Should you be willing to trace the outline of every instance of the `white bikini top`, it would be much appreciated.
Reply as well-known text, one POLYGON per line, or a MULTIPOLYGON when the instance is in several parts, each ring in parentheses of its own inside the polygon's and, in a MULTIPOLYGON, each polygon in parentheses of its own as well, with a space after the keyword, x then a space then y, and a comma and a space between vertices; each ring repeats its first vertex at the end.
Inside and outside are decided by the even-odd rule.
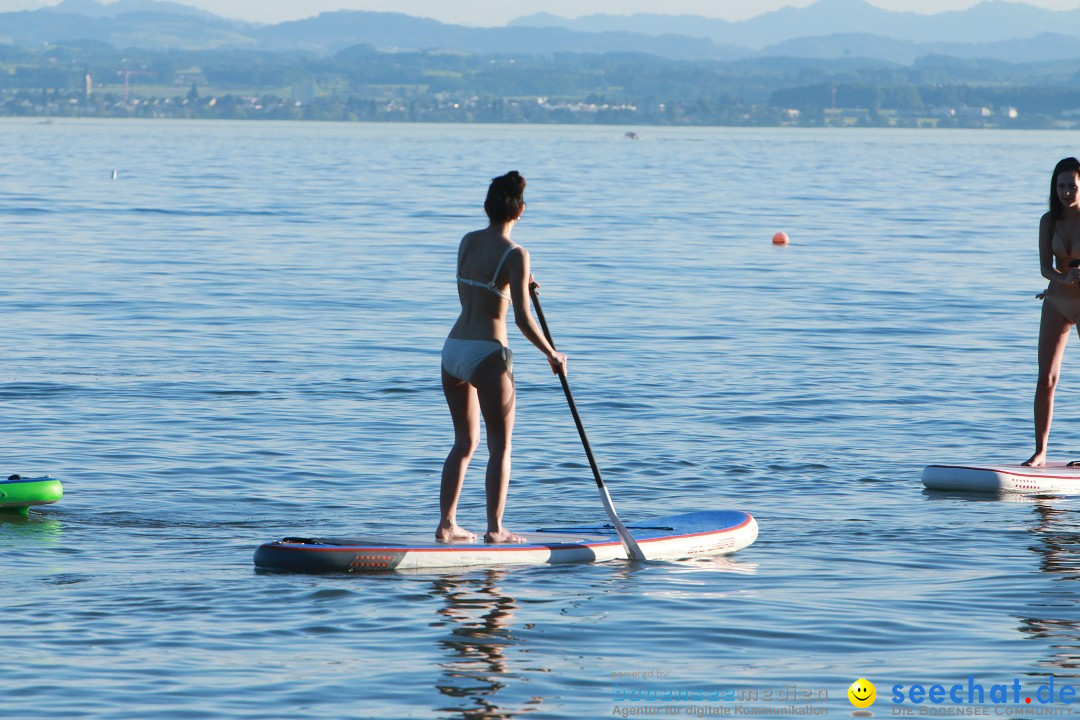
POLYGON ((511 296, 509 292, 500 289, 496 284, 498 277, 507 258, 512 251, 520 247, 515 244, 511 244, 503 253, 497 265, 490 281, 486 283, 462 277, 459 273, 457 277, 457 281, 462 284, 486 289, 495 294, 507 300, 511 300, 511 296))

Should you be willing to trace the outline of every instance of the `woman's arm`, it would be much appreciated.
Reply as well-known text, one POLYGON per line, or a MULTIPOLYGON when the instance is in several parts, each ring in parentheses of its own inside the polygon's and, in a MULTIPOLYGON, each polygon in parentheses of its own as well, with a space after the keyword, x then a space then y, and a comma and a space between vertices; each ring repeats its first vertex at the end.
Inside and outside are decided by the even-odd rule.
POLYGON ((524 336, 546 356, 553 372, 557 374, 561 369, 565 374, 567 359, 563 353, 557 351, 546 339, 531 313, 531 301, 528 287, 531 280, 530 257, 526 249, 519 246, 518 252, 512 252, 508 259, 509 281, 515 324, 524 336))
POLYGON ((1063 272, 1057 269, 1055 265, 1055 258, 1052 247, 1055 224, 1050 212, 1046 212, 1041 218, 1039 230, 1039 247, 1040 269, 1041 275, 1052 283, 1065 284, 1075 284, 1078 280, 1078 273, 1076 267, 1063 272))

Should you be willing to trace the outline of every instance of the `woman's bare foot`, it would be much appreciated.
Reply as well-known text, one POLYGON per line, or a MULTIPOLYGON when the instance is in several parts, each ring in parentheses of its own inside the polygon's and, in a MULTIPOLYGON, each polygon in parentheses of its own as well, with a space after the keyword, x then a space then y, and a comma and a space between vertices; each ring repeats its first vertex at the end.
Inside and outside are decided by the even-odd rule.
POLYGON ((450 543, 455 542, 476 542, 476 534, 459 526, 455 523, 445 522, 441 522, 435 533, 435 537, 437 541, 450 543))
POLYGON ((1031 456, 1028 460, 1022 463, 1023 466, 1040 467, 1045 464, 1046 455, 1045 451, 1041 452, 1037 452, 1031 456))
POLYGON ((494 544, 517 543, 525 543, 526 539, 507 530, 502 529, 495 532, 489 531, 484 535, 485 542, 494 544))

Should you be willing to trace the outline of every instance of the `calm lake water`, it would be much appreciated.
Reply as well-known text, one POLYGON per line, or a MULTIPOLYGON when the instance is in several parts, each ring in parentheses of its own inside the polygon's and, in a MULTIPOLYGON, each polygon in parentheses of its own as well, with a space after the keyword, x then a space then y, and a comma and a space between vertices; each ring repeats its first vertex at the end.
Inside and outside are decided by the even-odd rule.
MULTIPOLYGON (((686 716, 785 706, 770 717, 796 716, 791 700, 812 693, 818 715, 849 716, 848 685, 863 676, 877 685, 876 715, 891 715, 892 685, 957 684, 1080 685, 1080 499, 1012 500, 927 494, 918 479, 924 464, 970 460, 1019 461, 1029 456, 1039 289, 1036 231, 1055 161, 1080 151, 1076 134, 1051 132, 701 129, 617 128, 24 120, 0 121, 3 353, 0 368, 3 472, 62 478, 65 499, 22 520, 0 520, 0 604, 4 609, 4 718, 290 718, 603 718, 628 710, 686 716), (453 261, 459 236, 480 226, 487 180, 512 168, 528 177, 528 209, 514 236, 531 250, 553 336, 571 360, 570 381, 616 507, 628 520, 705 508, 746 509, 761 523, 756 544, 728 559, 335 577, 256 574, 250 556, 259 543, 287 535, 432 532, 437 519, 438 472, 452 437, 438 376, 440 344, 457 312, 453 261), (779 229, 792 236, 787 248, 769 242, 779 229)), ((514 529, 598 521, 604 514, 560 388, 539 353, 514 336, 519 412, 507 526, 514 529)), ((1080 459, 1080 374, 1072 347, 1066 359, 1050 456, 1080 459)), ((478 467, 466 487, 461 523, 483 530, 483 487, 478 467)))

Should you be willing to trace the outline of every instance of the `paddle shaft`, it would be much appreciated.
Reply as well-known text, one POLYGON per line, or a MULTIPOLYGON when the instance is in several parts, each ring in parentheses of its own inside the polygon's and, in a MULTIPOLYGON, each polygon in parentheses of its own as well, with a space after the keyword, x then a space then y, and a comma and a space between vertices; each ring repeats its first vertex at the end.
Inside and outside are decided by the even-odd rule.
MULTIPOLYGON (((604 505, 610 519, 618 532, 630 560, 644 559, 644 554, 628 530, 618 517, 603 480, 578 411, 564 370, 560 368, 558 374, 565 395, 604 505)), ((529 288, 532 299, 543 334, 554 350, 555 346, 538 298, 537 286, 534 282, 529 288)))
MULTIPOLYGON (((601 489, 605 488, 600 471, 596 462, 585 430, 564 371, 560 368, 558 375, 591 468, 597 485, 601 489)), ((540 325, 549 344, 555 349, 555 345, 552 339, 536 294, 534 290, 533 299, 540 325)))

